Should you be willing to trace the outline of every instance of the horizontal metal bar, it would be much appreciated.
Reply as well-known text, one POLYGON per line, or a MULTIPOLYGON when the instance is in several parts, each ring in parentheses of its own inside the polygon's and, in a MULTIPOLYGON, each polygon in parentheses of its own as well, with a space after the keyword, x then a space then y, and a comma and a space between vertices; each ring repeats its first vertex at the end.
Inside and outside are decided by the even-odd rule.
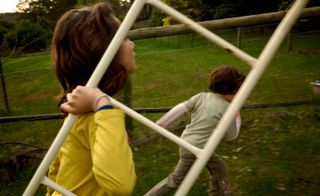
POLYGON ((65 196, 77 196, 68 190, 62 187, 58 184, 53 181, 46 176, 45 175, 41 183, 55 190, 65 196))
MULTIPOLYGON (((0 117, 0 124, 3 123, 8 123, 24 121, 34 121, 49 120, 53 120, 62 119, 66 117, 66 115, 62 113, 53 113, 49 114, 44 114, 32 115, 18 116, 0 117)), ((293 106, 306 105, 315 104, 315 102, 313 101, 297 101, 295 102, 289 102, 269 103, 245 104, 241 109, 257 109, 273 107, 288 107, 293 106)), ((151 107, 147 108, 134 108, 133 110, 139 113, 163 113, 167 112, 172 108, 170 107, 164 107, 154 108, 151 107)))

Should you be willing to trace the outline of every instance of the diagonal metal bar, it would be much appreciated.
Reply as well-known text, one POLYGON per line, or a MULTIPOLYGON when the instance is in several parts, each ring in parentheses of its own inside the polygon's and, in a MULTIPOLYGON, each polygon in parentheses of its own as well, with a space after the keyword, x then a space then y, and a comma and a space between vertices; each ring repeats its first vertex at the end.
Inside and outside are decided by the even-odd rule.
POLYGON ((241 108, 247 98, 255 86, 267 67, 271 60, 274 56, 277 50, 287 34, 290 30, 300 15, 303 8, 307 5, 308 1, 306 0, 296 0, 293 6, 288 12, 275 31, 271 37, 269 41, 260 55, 256 64, 250 72, 247 77, 234 99, 231 103, 212 135, 211 135, 202 152, 196 161, 191 168, 175 195, 178 196, 182 196, 186 195, 204 167, 212 154, 223 137, 232 120, 236 114, 241 108))
POLYGON ((157 132, 173 142, 174 142, 180 146, 181 146, 188 150, 196 156, 200 156, 199 155, 201 151, 202 150, 190 144, 174 134, 165 129, 160 126, 156 124, 152 121, 148 119, 142 115, 138 113, 126 106, 116 100, 111 97, 108 98, 111 100, 111 104, 121 109, 128 115, 137 120, 143 124, 157 132))
POLYGON ((239 58, 246 62, 248 64, 252 66, 254 66, 256 59, 253 57, 244 52, 230 43, 221 38, 217 35, 213 33, 206 28, 195 22, 179 12, 166 4, 159 0, 149 0, 146 2, 162 10, 168 14, 172 16, 182 23, 183 23, 196 32, 215 43, 222 48, 239 58))

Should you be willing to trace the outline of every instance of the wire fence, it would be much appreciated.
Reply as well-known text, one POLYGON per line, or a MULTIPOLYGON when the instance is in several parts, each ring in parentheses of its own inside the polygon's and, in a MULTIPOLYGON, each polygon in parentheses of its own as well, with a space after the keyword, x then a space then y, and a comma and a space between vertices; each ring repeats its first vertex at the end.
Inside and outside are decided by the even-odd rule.
MULTIPOLYGON (((170 49, 167 49, 159 51, 150 51, 137 54, 137 58, 146 58, 146 56, 154 54, 164 54, 180 52, 190 50, 212 47, 215 46, 206 39, 195 33, 189 33, 191 34, 170 36, 166 37, 152 38, 151 39, 165 46, 170 46, 170 49)), ((240 47, 248 47, 252 44, 260 43, 262 45, 267 42, 277 25, 278 24, 265 24, 267 25, 262 25, 250 27, 240 27, 242 33, 241 40, 238 40, 237 31, 239 31, 239 28, 220 30, 215 31, 216 34, 219 35, 231 43, 240 47)), ((315 53, 320 53, 320 29, 316 30, 308 30, 306 31, 302 31, 294 32, 290 33, 290 39, 292 39, 290 42, 290 46, 288 46, 289 43, 285 43, 284 46, 287 50, 301 50, 305 49, 314 50, 315 53), (314 46, 310 48, 310 45, 304 46, 300 41, 304 39, 314 39, 314 46), (295 41, 299 42, 295 45, 295 41)), ((3 73, 6 77, 6 78, 11 75, 17 75, 30 72, 42 71, 46 71, 51 70, 50 63, 42 64, 40 68, 34 69, 25 69, 23 63, 21 63, 21 69, 14 71, 10 71, 3 73)), ((11 64, 3 64, 4 70, 11 64)), ((141 42, 141 40, 137 40, 136 42, 141 42)), ((257 47, 255 44, 255 48, 260 48, 262 47, 257 47)))
MULTIPOLYGON (((218 30, 216 33, 234 45, 240 48, 248 47, 252 44, 260 43, 262 45, 269 40, 271 34, 276 26, 276 24, 270 24, 268 25, 259 26, 253 27, 244 27, 236 29, 218 30), (240 31, 240 37, 238 31, 240 31), (267 30, 260 30, 265 29, 267 30)), ((190 33, 192 34, 174 36, 154 38, 155 41, 164 44, 173 46, 177 49, 172 51, 185 50, 197 48, 208 47, 214 47, 214 44, 211 43, 206 39, 197 34, 190 33)), ((320 30, 308 30, 310 31, 296 32, 291 32, 284 46, 288 51, 295 50, 303 49, 304 46, 300 44, 295 45, 295 40, 299 40, 303 38, 320 37, 320 30)), ((320 52, 316 44, 314 49, 320 52)), ((171 52, 170 51, 161 51, 164 52, 171 52)), ((149 54, 153 52, 149 52, 145 54, 149 54)))
MULTIPOLYGON (((164 49, 153 51, 155 50, 148 50, 147 46, 142 52, 138 53, 136 57, 137 61, 144 58, 150 58, 150 56, 163 54, 170 55, 187 51, 215 47, 213 44, 209 43, 206 39, 201 37, 197 34, 188 34, 186 35, 181 35, 166 37, 152 38, 158 45, 162 45, 164 49)), ((237 32, 240 29, 232 29, 220 30, 216 32, 233 44, 240 43, 241 47, 248 48, 252 50, 260 50, 259 44, 261 45, 268 40, 276 25, 277 24, 267 24, 269 25, 264 25, 252 27, 241 27, 242 36, 241 41, 237 40, 237 32)), ((320 30, 310 30, 308 31, 302 31, 294 32, 290 34, 290 47, 287 42, 282 46, 288 50, 302 51, 306 50, 320 55, 320 30), (306 47, 301 40, 305 40, 308 39, 313 39, 314 45, 310 47, 309 43, 306 47)), ((38 68, 26 68, 24 62, 19 65, 15 65, 15 69, 10 70, 10 68, 11 64, 7 63, 2 65, 4 70, 9 70, 0 74, 3 79, 3 81, 7 83, 6 88, 10 88, 10 82, 14 81, 22 77, 31 78, 35 75, 40 75, 48 72, 51 70, 49 62, 42 64, 40 64, 38 68)), ((294 75, 312 75, 312 73, 302 73, 298 71, 290 74, 291 76, 275 75, 269 75, 261 79, 263 80, 278 80, 285 79, 294 75)), ((174 98, 177 96, 175 95, 170 96, 158 96, 149 98, 149 102, 153 102, 159 100, 174 98)), ((183 70, 179 70, 180 74, 188 72, 183 70)), ((136 40, 137 44, 142 40, 136 40)), ((195 73, 196 76, 199 73, 195 73)), ((158 82, 161 82, 160 78, 158 82)))
MULTIPOLYGON (((130 103, 124 103, 132 106, 138 112, 154 115, 155 114, 154 118, 169 110, 177 101, 184 100, 200 88, 197 79, 205 80, 206 75, 203 76, 203 70, 199 65, 195 65, 190 69, 182 69, 179 67, 175 70, 169 70, 171 76, 175 80, 175 74, 184 75, 187 77, 191 76, 196 79, 187 86, 178 82, 169 84, 174 86, 178 89, 186 89, 181 93, 176 93, 166 94, 156 93, 159 89, 152 86, 153 83, 162 86, 166 82, 160 77, 153 76, 154 73, 144 73, 141 83, 152 83, 150 89, 148 95, 141 96, 138 92, 140 89, 133 87, 133 97, 128 99, 130 103), (149 81, 149 75, 154 77, 149 81)), ((138 46, 142 46, 137 53, 136 59, 138 63, 143 59, 148 59, 163 55, 170 56, 175 56, 181 53, 203 49, 219 48, 214 45, 203 38, 196 34, 187 34, 174 36, 149 39, 149 44, 139 44, 147 42, 144 40, 139 40, 135 41, 138 46)), ((270 24, 251 27, 243 27, 240 29, 241 33, 241 39, 239 42, 239 29, 237 28, 216 31, 216 33, 230 42, 234 44, 240 44, 239 46, 245 50, 260 50, 268 40, 277 24, 270 24)), ((37 69, 32 66, 26 66, 24 62, 19 63, 14 65, 9 62, 3 65, 4 71, 3 76, 8 88, 12 88, 11 84, 21 80, 20 88, 29 88, 24 86, 24 81, 38 76, 49 77, 44 74, 50 72, 49 52, 48 59, 42 63, 37 63, 37 69)), ((316 54, 320 54, 320 30, 308 28, 304 31, 293 30, 290 36, 292 46, 291 51, 307 50, 316 54), (304 45, 302 40, 313 40, 314 45, 304 45)), ((43 114, 6 116, 0 118, 0 126, 4 127, 7 123, 11 124, 15 122, 36 121, 62 119, 64 116, 59 113, 53 113, 47 114, 45 106, 43 114)), ((274 74, 263 77, 260 81, 284 81, 292 77, 297 78, 301 77, 306 78, 310 78, 314 77, 316 73, 308 72, 303 72, 297 71, 291 71, 289 75, 274 74)), ((306 100, 288 100, 287 102, 269 103, 257 103, 246 105, 243 109, 272 107, 276 104, 280 107, 284 107, 292 105, 297 105, 312 104, 309 98, 306 100)), ((37 85, 46 85, 50 88, 58 88, 57 84, 51 84, 49 80, 37 85)), ((22 101, 17 102, 12 102, 12 107, 24 105, 22 101)), ((128 122, 130 131, 134 130, 135 125, 132 125, 132 122, 128 122)), ((147 131, 142 131, 141 135, 148 135, 151 133, 147 131)), ((282 49, 286 51, 288 43, 284 43, 282 49)), ((33 134, 39 134, 40 131, 24 137, 32 137, 33 134)), ((148 91, 145 85, 141 91, 148 91)), ((170 88, 162 88, 166 91, 170 91, 170 88)), ((38 104, 33 107, 43 107, 38 104)), ((9 94, 9 104, 11 102, 9 94)), ((51 97, 55 96, 52 93, 51 97)))

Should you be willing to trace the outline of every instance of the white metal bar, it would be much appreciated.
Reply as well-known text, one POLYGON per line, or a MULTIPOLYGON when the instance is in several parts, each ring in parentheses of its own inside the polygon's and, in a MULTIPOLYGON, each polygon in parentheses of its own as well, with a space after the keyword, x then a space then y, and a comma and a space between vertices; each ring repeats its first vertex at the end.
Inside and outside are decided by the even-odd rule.
POLYGON ((208 141, 199 157, 193 165, 175 195, 178 196, 182 196, 186 195, 204 167, 210 157, 223 137, 227 129, 231 123, 233 118, 240 109, 263 73, 268 65, 275 54, 281 43, 296 21, 300 15, 303 9, 306 5, 308 1, 306 0, 297 0, 294 4, 283 19, 275 31, 267 44, 261 54, 255 65, 248 75, 242 86, 232 102, 228 108, 225 114, 222 118, 216 129, 211 136, 208 141))
POLYGON ((45 175, 42 181, 42 185, 43 184, 57 191, 63 195, 66 196, 77 196, 68 190, 62 187, 61 186, 50 179, 47 177, 45 175))
POLYGON ((178 137, 172 133, 163 128, 156 124, 152 121, 148 119, 142 115, 138 113, 126 106, 122 104, 116 100, 111 97, 109 97, 112 105, 121 109, 127 114, 133 118, 134 118, 143 124, 154 130, 160 134, 174 142, 179 145, 183 147, 191 152, 196 156, 200 155, 201 149, 198 148, 190 144, 178 137))
MULTIPOLYGON (((107 69, 112 59, 115 55, 126 36, 128 32, 141 10, 145 4, 145 0, 136 0, 131 7, 115 35, 106 51, 99 62, 95 70, 89 80, 86 86, 92 87, 96 87, 107 69)), ((76 115, 69 114, 59 132, 45 156, 41 163, 26 189, 23 196, 29 196, 34 195, 47 171, 48 171, 51 161, 53 160, 60 148, 71 129, 76 119, 76 115)))
POLYGON ((240 49, 228 42, 218 36, 204 27, 195 22, 182 14, 176 10, 159 0, 147 0, 147 4, 148 3, 162 10, 168 14, 172 16, 182 23, 186 25, 191 29, 205 37, 215 43, 219 46, 237 57, 241 59, 253 67, 257 59, 253 57, 244 52, 240 49))

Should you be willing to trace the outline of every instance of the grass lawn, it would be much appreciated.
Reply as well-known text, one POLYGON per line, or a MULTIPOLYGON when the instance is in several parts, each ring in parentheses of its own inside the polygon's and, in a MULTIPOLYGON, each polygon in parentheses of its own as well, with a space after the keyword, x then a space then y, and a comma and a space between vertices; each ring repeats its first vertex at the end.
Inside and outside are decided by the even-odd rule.
MULTIPOLYGON (((233 143, 221 143, 216 151, 223 159, 230 174, 233 195, 319 195, 320 171, 320 150, 319 146, 320 114, 319 106, 312 104, 299 106, 266 108, 262 109, 242 109, 243 124, 239 138, 233 143)), ((193 44, 195 48, 189 48, 163 37, 162 41, 155 39, 136 41, 136 50, 138 71, 131 77, 132 87, 132 108, 151 107, 171 107, 197 93, 207 89, 207 79, 212 68, 222 64, 233 65, 245 73, 249 72, 250 67, 220 48, 193 44)), ((287 52, 284 44, 278 52, 246 103, 272 103, 316 100, 309 83, 320 78, 320 49, 316 47, 314 43, 320 43, 320 34, 310 34, 307 39, 306 36, 294 38, 295 47, 293 51, 287 52), (300 43, 304 50, 299 50, 300 43)), ((60 111, 56 106, 54 98, 59 92, 59 86, 50 68, 50 56, 49 52, 44 52, 11 59, 3 65, 10 107, 11 111, 6 111, 4 105, 0 105, 0 116, 11 116, 55 113, 60 111)), ((177 145, 160 136, 146 144, 140 145, 132 145, 138 178, 136 189, 133 195, 140 196, 172 171, 178 159, 178 149, 177 145)), ((8 152, 2 147, 4 142, 12 141, 30 144, 43 148, 48 148, 62 124, 62 120, 7 123, 0 124, 0 141, 1 145, 0 158, 8 152)), ((33 174, 35 168, 28 167, 21 169, 12 166, 9 175, 4 165, 0 170, 1 177, 0 184, 0 195, 21 195, 33 174)), ((208 185, 206 172, 204 171, 193 186, 189 195, 205 195, 208 185)), ((261 51, 265 38, 242 43, 243 50, 256 57, 261 51)), ((133 140, 156 133, 138 122, 134 121, 134 128, 131 134, 133 140)), ((153 120, 159 118, 162 114, 142 114, 153 120)), ((43 194, 43 188, 38 191, 39 196, 43 194)), ((29 165, 37 166, 38 162, 29 165)), ((183 41, 183 36, 178 38, 183 41)))
MULTIPOLYGON (((320 190, 318 186, 320 179, 320 168, 319 133, 320 128, 319 117, 315 115, 313 106, 298 106, 300 107, 280 108, 271 108, 260 110, 242 110, 243 126, 238 140, 233 143, 221 143, 216 151, 223 159, 229 173, 233 195, 317 195, 320 190)), ((178 146, 160 136, 149 144, 134 148, 137 166, 138 180, 135 195, 141 195, 146 192, 153 186, 173 171, 178 159, 178 146)), ((208 177, 205 169, 191 190, 189 195, 205 195, 208 188, 208 177)))

